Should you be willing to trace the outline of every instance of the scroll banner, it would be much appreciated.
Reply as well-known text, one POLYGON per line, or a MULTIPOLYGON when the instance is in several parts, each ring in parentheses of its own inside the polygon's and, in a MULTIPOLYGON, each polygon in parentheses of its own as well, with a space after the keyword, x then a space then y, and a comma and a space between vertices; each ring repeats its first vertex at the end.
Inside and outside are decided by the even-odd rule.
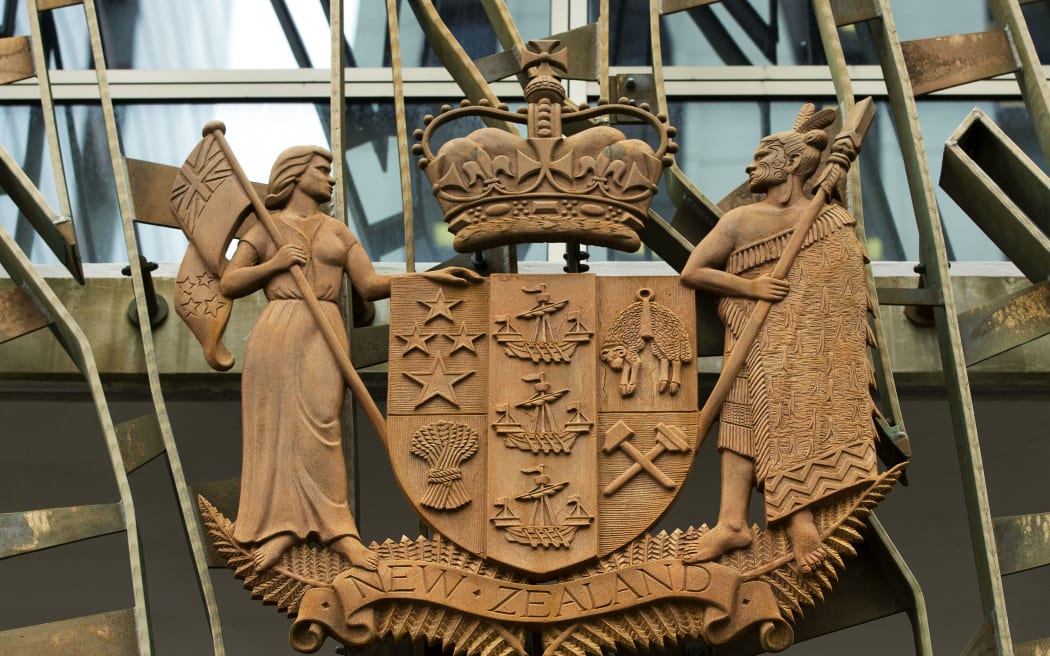
POLYGON ((313 588, 305 594, 290 635, 293 647, 306 652, 317 650, 318 627, 351 647, 363 647, 375 639, 374 604, 401 600, 430 604, 499 623, 532 624, 572 623, 668 600, 700 605, 706 642, 719 645, 752 628, 767 622, 786 626, 769 585, 761 582, 742 580, 737 570, 713 563, 687 565, 676 559, 650 561, 629 567, 574 580, 540 585, 514 582, 483 576, 435 563, 410 560, 381 561, 378 571, 348 570, 337 577, 330 588, 313 588))

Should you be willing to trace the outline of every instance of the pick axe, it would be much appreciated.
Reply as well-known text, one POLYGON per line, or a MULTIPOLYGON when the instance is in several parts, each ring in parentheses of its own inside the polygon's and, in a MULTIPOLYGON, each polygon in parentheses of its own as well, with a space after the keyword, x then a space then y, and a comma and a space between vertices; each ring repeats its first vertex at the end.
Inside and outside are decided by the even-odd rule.
POLYGON ((636 433, 621 420, 606 432, 603 452, 610 454, 618 448, 627 453, 635 462, 602 490, 606 496, 611 496, 630 480, 644 469, 648 473, 665 488, 672 490, 676 487, 676 483, 654 464, 654 460, 666 451, 677 452, 688 452, 690 448, 683 432, 676 427, 667 425, 661 422, 655 428, 657 443, 644 455, 629 441, 636 433))

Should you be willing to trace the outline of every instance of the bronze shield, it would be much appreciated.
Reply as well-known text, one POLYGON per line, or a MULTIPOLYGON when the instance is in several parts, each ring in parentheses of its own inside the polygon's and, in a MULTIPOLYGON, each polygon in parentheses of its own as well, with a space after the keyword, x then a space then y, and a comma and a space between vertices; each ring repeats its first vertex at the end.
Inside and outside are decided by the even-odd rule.
POLYGON ((417 275, 395 280, 391 301, 388 416, 390 457, 399 482, 418 512, 437 531, 469 551, 536 576, 549 576, 611 552, 651 527, 667 509, 683 483, 695 454, 697 405, 694 295, 674 277, 598 277, 587 274, 522 275, 497 273, 483 283, 463 287, 441 286, 417 275))

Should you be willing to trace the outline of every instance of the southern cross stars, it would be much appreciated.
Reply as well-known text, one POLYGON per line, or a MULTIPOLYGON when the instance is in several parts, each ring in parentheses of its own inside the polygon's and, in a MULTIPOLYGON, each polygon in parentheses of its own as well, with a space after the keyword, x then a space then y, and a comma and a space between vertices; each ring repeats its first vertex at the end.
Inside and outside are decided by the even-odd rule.
POLYGON ((210 315, 218 318, 218 311, 227 305, 227 301, 213 286, 217 279, 206 272, 196 276, 188 276, 177 281, 177 289, 180 294, 180 300, 181 312, 188 317, 204 317, 210 315))
POLYGON ((448 301, 445 297, 443 290, 439 288, 434 299, 429 301, 417 299, 417 303, 427 306, 429 313, 422 323, 427 324, 432 320, 440 316, 444 317, 452 321, 451 309, 463 301, 457 300, 448 301))
POLYGON ((460 323, 460 328, 458 334, 445 334, 445 336, 453 342, 452 346, 449 352, 450 355, 461 349, 466 349, 473 353, 477 353, 474 342, 485 333, 468 333, 466 323, 460 323))
POLYGON ((405 355, 414 350, 418 350, 427 355, 430 354, 427 342, 435 336, 436 334, 422 335, 420 324, 417 322, 411 335, 407 336, 395 335, 406 343, 401 355, 405 355))
POLYGON ((429 371, 403 372, 406 376, 423 387, 414 403, 416 408, 433 398, 439 396, 445 399, 457 407, 461 406, 453 386, 474 373, 474 371, 460 372, 448 372, 443 357, 439 354, 435 358, 429 371))

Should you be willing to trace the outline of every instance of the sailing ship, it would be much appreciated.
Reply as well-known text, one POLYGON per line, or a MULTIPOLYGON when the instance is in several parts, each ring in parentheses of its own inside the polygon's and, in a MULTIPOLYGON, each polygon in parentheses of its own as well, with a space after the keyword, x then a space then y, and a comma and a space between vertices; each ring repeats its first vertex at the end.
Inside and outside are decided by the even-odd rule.
POLYGON ((511 507, 507 497, 500 497, 495 504, 499 510, 490 520, 497 528, 503 530, 508 541, 528 545, 534 548, 567 548, 571 545, 577 530, 590 525, 594 518, 583 508, 578 495, 572 495, 567 501, 568 513, 559 521, 551 503, 551 498, 568 486, 570 482, 551 483, 551 478, 544 473, 545 465, 541 464, 534 468, 521 470, 524 474, 534 474, 534 486, 529 490, 515 497, 515 501, 532 503, 529 523, 524 523, 511 507))
POLYGON ((499 327, 492 335, 509 356, 522 359, 529 359, 534 362, 559 363, 569 363, 578 345, 589 341, 594 334, 581 322, 578 312, 570 313, 567 317, 569 328, 563 336, 558 336, 551 323, 550 317, 567 306, 570 300, 551 301, 551 296, 547 293, 545 283, 535 288, 523 288, 524 293, 537 294, 535 306, 515 316, 519 319, 534 322, 532 337, 530 339, 516 329, 507 315, 498 315, 495 320, 499 327))
POLYGON ((499 437, 504 438, 506 446, 539 453, 569 454, 576 440, 580 435, 590 432, 593 424, 581 411, 578 402, 572 404, 568 409, 569 419, 563 426, 559 427, 549 406, 568 393, 568 389, 552 391, 544 372, 524 376, 522 380, 534 383, 535 393, 529 398, 515 405, 515 407, 533 411, 530 425, 526 427, 516 420, 510 412, 507 404, 497 404, 496 409, 498 416, 493 427, 499 437))

